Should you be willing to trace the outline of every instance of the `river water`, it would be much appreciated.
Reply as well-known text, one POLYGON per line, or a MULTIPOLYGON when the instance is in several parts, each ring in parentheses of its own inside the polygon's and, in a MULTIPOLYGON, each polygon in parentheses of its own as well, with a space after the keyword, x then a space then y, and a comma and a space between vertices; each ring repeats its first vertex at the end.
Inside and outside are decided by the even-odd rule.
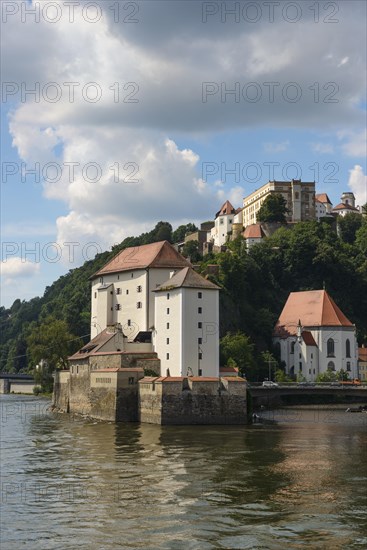
POLYGON ((98 423, 66 415, 56 415, 47 411, 48 401, 32 397, 1 396, 2 509, 1 550, 44 550, 180 549, 340 549, 367 548, 367 435, 367 413, 352 414, 339 410, 316 409, 302 410, 283 410, 262 413, 263 420, 251 426, 239 427, 162 427, 153 425, 98 423))

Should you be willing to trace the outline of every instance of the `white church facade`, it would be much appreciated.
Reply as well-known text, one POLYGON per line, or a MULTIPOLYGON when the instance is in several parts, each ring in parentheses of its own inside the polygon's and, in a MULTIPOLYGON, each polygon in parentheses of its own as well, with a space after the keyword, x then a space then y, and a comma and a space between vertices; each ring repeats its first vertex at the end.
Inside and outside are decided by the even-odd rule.
POLYGON ((301 377, 308 381, 315 381, 318 375, 329 371, 334 372, 342 370, 346 371, 351 379, 358 377, 358 349, 356 337, 356 328, 343 313, 325 290, 294 292, 290 294, 275 327, 273 342, 279 346, 281 360, 285 362, 287 374, 293 377, 301 377))

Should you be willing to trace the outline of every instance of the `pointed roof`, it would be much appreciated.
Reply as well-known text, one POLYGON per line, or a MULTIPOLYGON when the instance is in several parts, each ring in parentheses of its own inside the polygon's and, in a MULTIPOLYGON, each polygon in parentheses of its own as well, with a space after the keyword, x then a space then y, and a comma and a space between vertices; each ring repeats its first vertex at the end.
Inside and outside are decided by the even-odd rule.
POLYGON ((322 194, 317 194, 315 195, 315 199, 322 203, 327 203, 331 205, 333 205, 332 204, 327 194, 325 193, 320 193, 322 194))
POLYGON ((234 208, 231 203, 227 200, 222 206, 220 210, 216 213, 215 218, 216 218, 219 216, 234 214, 236 212, 234 208))
POLYGON ((94 278, 101 275, 138 269, 153 268, 182 268, 192 265, 167 241, 163 241, 150 244, 127 248, 121 251, 104 266, 91 277, 94 278))
POLYGON ((257 224, 248 225, 243 233, 243 237, 246 239, 253 238, 262 238, 265 236, 260 223, 255 223, 257 224))
POLYGON ((310 331, 302 331, 302 338, 306 345, 307 346, 313 346, 317 347, 317 345, 310 331))
POLYGON ((105 329, 101 332, 74 354, 68 358, 69 360, 82 359, 88 357, 93 354, 97 352, 110 340, 116 336, 116 333, 108 331, 108 329, 105 329))
POLYGON ((186 267, 174 275, 168 280, 152 292, 166 291, 178 288, 194 288, 199 289, 220 290, 220 287, 219 287, 207 279, 206 279, 199 274, 190 267, 186 267))
POLYGON ((341 311, 329 295, 325 290, 313 290, 315 291, 294 292, 290 293, 289 297, 277 322, 274 331, 274 335, 279 337, 286 338, 289 336, 297 334, 297 326, 300 319, 303 328, 327 326, 352 327, 354 326, 341 311))

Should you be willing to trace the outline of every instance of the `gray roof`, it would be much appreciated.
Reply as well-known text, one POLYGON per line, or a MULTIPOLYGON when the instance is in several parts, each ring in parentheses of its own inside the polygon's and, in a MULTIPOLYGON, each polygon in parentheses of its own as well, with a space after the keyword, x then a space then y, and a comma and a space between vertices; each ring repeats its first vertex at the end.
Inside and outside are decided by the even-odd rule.
POLYGON ((161 291, 165 291, 177 288, 193 288, 215 290, 220 290, 220 287, 216 285, 207 279, 206 279, 190 267, 185 267, 178 272, 174 275, 168 280, 159 286, 155 291, 157 292, 161 291))

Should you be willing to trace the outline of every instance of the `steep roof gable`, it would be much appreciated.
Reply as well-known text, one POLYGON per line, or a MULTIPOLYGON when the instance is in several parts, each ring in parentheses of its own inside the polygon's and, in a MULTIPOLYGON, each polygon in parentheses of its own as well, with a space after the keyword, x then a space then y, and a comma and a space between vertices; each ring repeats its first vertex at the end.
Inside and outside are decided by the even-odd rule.
POLYGON ((155 243, 134 247, 126 248, 120 252, 102 268, 91 277, 94 278, 106 274, 139 269, 144 269, 149 267, 160 268, 183 268, 191 265, 167 240, 155 243))
POLYGON ((316 290, 314 291, 294 292, 290 294, 281 314, 276 324, 274 331, 274 335, 281 337, 287 337, 291 335, 296 335, 298 322, 300 321, 303 328, 311 327, 326 326, 353 327, 353 325, 347 318, 335 303, 325 290, 316 290))
POLYGON ((206 279, 199 274, 190 267, 186 267, 174 275, 168 280, 164 283, 159 286, 155 291, 157 292, 162 291, 166 291, 170 289, 181 288, 192 288, 205 289, 218 290, 221 288, 216 285, 210 281, 206 279))
POLYGON ((226 215, 233 214, 236 212, 234 208, 231 203, 227 200, 222 206, 220 210, 217 212, 215 217, 226 215))
POLYGON ((331 205, 332 204, 327 194, 325 193, 320 193, 322 194, 317 194, 315 195, 315 199, 322 203, 327 203, 331 205))

